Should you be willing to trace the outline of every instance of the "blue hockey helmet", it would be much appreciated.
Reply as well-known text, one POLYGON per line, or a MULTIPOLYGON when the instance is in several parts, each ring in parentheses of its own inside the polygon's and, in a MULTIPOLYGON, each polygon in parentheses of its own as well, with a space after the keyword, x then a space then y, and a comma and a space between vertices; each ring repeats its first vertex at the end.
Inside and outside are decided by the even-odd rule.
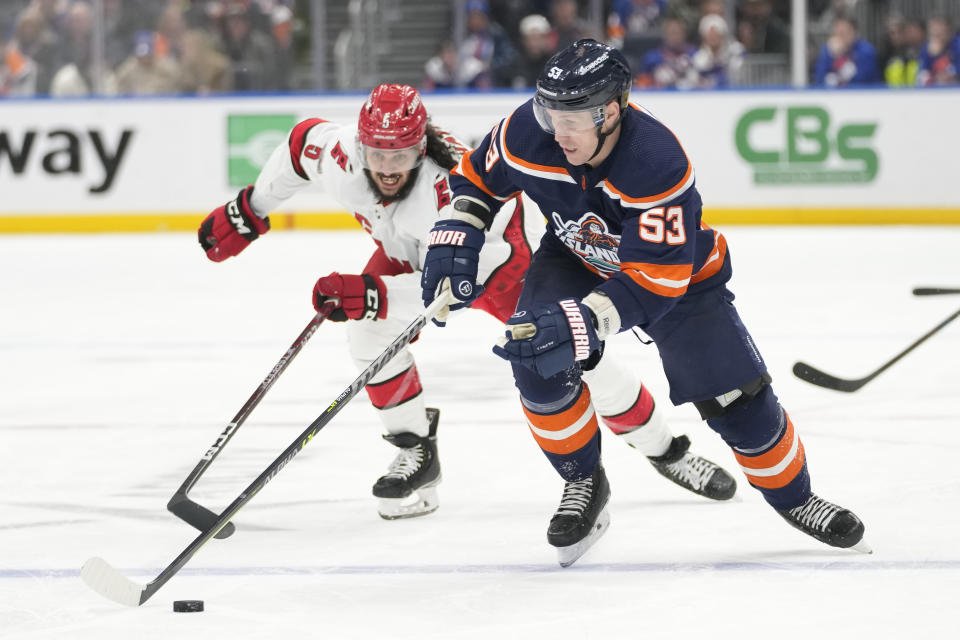
POLYGON ((581 39, 552 56, 546 64, 536 83, 537 90, 534 99, 534 110, 541 127, 549 133, 556 133, 546 110, 561 111, 589 111, 594 126, 599 127, 603 124, 605 107, 612 101, 616 101, 620 107, 621 117, 627 107, 632 80, 629 64, 624 56, 619 50, 591 39, 581 39))

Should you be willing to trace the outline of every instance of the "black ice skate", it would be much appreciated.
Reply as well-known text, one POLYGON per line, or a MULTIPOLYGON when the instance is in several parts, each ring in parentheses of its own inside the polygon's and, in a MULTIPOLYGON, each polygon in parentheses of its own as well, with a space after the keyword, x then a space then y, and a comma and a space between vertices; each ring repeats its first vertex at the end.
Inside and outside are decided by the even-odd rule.
POLYGON ((715 500, 727 500, 733 497, 736 491, 736 480, 721 467, 706 459, 689 452, 690 440, 686 435, 674 437, 667 452, 659 456, 648 458, 656 470, 662 475, 678 485, 702 496, 715 500))
POLYGON ((570 566, 580 557, 605 533, 609 523, 609 516, 606 507, 610 494, 610 488, 602 465, 598 464, 592 475, 584 480, 566 483, 560 505, 548 525, 547 537, 549 544, 557 547, 559 564, 563 567, 570 566))
POLYGON ((379 499, 378 510, 381 517, 388 520, 426 515, 436 510, 439 506, 436 487, 441 482, 441 472, 436 443, 436 433, 439 416, 439 409, 426 408, 429 425, 429 432, 427 438, 408 432, 384 435, 384 439, 401 449, 385 475, 379 478, 373 488, 373 495, 379 499))
POLYGON ((776 510, 780 515, 795 528, 828 545, 841 548, 850 548, 865 553, 872 553, 872 549, 863 541, 865 528, 861 520, 851 511, 829 502, 812 493, 804 504, 789 510, 776 510))

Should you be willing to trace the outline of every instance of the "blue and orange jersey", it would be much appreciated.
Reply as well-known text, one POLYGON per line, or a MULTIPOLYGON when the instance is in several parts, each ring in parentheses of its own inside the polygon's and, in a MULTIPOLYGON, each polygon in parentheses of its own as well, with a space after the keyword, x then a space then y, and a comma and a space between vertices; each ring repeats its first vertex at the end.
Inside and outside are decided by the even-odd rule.
POLYGON ((648 327, 658 321, 687 293, 717 286, 729 280, 731 268, 724 237, 701 221, 701 203, 691 162, 673 132, 643 108, 631 104, 622 122, 620 138, 609 157, 596 167, 570 165, 552 135, 543 131, 534 117, 531 99, 497 124, 475 149, 463 156, 451 175, 453 194, 470 196, 486 202, 494 212, 517 191, 524 191, 538 206, 548 221, 548 229, 590 270, 605 279, 597 288, 610 297, 621 317, 623 330, 632 326, 648 327))

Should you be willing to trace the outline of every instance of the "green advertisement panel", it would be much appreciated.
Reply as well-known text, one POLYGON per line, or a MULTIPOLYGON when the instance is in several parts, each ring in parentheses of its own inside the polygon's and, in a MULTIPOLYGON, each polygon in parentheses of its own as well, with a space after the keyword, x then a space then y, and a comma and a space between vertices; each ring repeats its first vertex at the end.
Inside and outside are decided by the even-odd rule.
POLYGON ((873 138, 878 126, 875 122, 840 123, 834 122, 828 110, 819 106, 764 106, 751 109, 742 115, 736 123, 734 139, 738 155, 753 168, 753 182, 757 185, 796 185, 863 184, 873 182, 877 177, 880 161, 873 138))
POLYGON ((227 119, 228 165, 228 182, 231 187, 243 187, 254 182, 262 168, 275 148, 285 140, 289 132, 297 122, 297 117, 293 114, 265 114, 247 115, 230 114, 227 119))

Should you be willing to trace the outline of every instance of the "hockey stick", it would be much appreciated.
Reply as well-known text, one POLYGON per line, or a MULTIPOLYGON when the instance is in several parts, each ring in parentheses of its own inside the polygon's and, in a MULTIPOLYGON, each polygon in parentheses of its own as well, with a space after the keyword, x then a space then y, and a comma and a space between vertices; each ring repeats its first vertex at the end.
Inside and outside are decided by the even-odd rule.
POLYGON ((914 342, 904 350, 872 373, 862 378, 856 379, 849 379, 839 378, 815 368, 803 362, 796 362, 793 368, 793 373, 799 378, 812 384, 837 391, 850 392, 856 391, 875 378, 932 336, 960 315, 960 309, 952 314, 939 324, 914 342))
MULTIPOLYGON (((173 495, 167 505, 167 510, 202 532, 209 529, 218 518, 217 514, 189 498, 187 494, 216 458, 284 371, 332 310, 332 307, 325 307, 314 316, 262 382, 203 456, 200 461, 173 495)), ((235 530, 234 523, 228 523, 214 536, 219 539, 228 538, 235 530)))
POLYGON ((89 587, 106 598, 127 606, 139 606, 145 602, 168 581, 212 538, 224 528, 236 514, 243 507, 295 457, 366 384, 377 373, 405 346, 418 334, 431 319, 452 302, 452 297, 448 292, 444 292, 396 338, 292 443, 219 515, 215 521, 192 542, 155 578, 145 585, 130 580, 100 557, 92 557, 85 562, 80 573, 83 580, 89 587))
POLYGON ((913 288, 913 295, 920 296, 954 294, 960 294, 960 288, 925 287, 913 288))

